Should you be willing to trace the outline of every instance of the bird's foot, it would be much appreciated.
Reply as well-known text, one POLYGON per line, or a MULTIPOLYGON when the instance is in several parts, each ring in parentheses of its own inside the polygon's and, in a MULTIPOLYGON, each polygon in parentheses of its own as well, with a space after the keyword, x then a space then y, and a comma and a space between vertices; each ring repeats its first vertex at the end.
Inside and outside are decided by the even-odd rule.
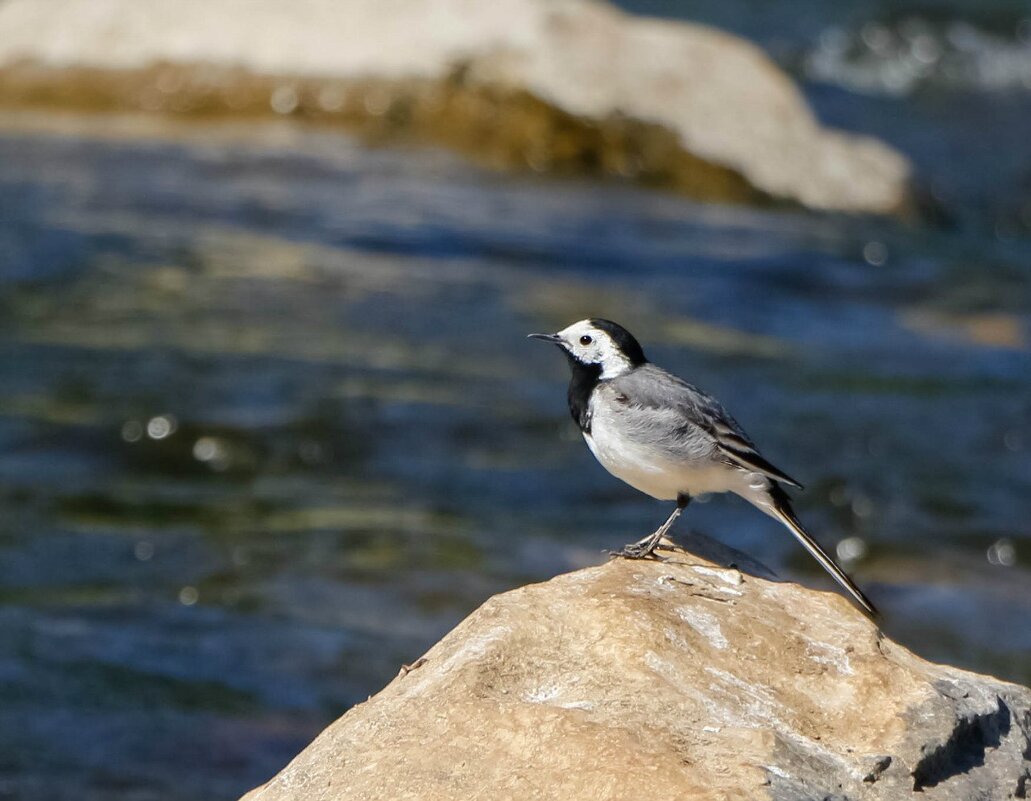
POLYGON ((658 546, 658 542, 650 542, 651 538, 646 538, 645 540, 625 545, 620 551, 608 551, 610 556, 630 559, 659 558, 653 553, 658 546))

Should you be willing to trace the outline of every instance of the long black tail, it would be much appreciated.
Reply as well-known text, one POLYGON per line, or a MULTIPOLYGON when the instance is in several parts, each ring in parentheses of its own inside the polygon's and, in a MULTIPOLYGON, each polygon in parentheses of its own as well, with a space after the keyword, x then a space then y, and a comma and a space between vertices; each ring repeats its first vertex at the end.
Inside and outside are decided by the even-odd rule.
POLYGON ((855 600, 868 616, 875 620, 880 616, 876 608, 859 588, 834 560, 823 549, 803 527, 794 513, 787 494, 775 483, 769 494, 772 504, 768 512, 783 523, 806 549, 824 568, 855 600))

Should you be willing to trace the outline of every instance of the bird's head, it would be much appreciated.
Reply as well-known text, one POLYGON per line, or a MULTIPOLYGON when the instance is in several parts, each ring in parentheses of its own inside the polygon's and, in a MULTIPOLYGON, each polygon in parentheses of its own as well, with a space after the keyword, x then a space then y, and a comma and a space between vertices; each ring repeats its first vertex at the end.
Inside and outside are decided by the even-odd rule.
POLYGON ((647 361, 640 344, 626 329, 608 320, 594 318, 579 321, 554 334, 529 334, 530 337, 553 343, 565 352, 572 368, 587 367, 597 370, 601 379, 614 378, 627 372, 647 361))

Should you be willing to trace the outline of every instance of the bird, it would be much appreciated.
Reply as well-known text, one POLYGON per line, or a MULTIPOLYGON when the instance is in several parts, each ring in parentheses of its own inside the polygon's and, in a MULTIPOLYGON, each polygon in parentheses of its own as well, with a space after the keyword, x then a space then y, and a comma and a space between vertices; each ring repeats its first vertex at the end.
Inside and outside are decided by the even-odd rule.
POLYGON ((674 500, 676 505, 666 521, 653 533, 613 554, 632 559, 649 558, 694 496, 713 493, 733 492, 781 523, 872 619, 879 617, 876 608, 855 583, 799 522, 784 486, 802 489, 802 484, 764 458, 742 428, 717 399, 648 360, 635 336, 618 324, 607 319, 591 318, 576 322, 556 333, 535 333, 527 336, 557 345, 566 356, 571 373, 568 394, 569 411, 593 455, 610 474, 657 500, 674 500))

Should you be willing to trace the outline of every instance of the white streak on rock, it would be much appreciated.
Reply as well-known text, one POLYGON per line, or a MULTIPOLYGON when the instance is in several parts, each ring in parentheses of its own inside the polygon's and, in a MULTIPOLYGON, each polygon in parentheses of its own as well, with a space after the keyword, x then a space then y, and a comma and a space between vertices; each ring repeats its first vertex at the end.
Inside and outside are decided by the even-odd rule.
POLYGON ((695 564, 692 569, 697 573, 714 577, 732 586, 737 586, 743 583, 743 578, 739 570, 731 569, 717 569, 695 564))
POLYGON ((826 642, 809 641, 807 648, 807 655, 812 661, 833 667, 842 675, 854 675, 855 673, 846 650, 840 646, 826 642))
POLYGON ((719 650, 727 649, 728 642, 722 631, 719 623, 713 615, 703 610, 687 606, 681 606, 676 610, 679 617, 699 633, 703 635, 713 647, 719 650))

